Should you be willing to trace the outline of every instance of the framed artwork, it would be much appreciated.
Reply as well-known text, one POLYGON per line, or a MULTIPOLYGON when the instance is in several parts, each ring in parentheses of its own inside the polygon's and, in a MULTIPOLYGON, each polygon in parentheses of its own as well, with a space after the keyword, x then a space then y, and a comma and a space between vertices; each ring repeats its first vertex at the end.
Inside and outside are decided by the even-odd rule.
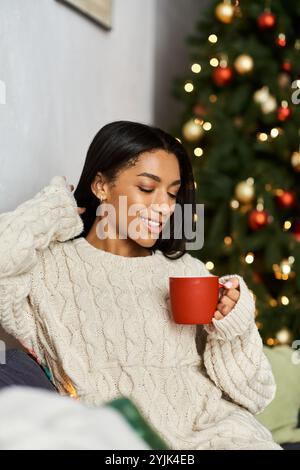
POLYGON ((106 29, 109 30, 112 28, 112 0, 56 0, 67 5, 75 9, 92 20, 106 29))

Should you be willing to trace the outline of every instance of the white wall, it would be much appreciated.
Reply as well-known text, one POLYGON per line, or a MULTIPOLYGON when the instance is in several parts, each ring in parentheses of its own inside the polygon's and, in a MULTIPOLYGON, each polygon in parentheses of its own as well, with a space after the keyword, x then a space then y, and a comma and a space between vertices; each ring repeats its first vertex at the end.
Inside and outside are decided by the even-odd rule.
POLYGON ((89 144, 96 132, 106 123, 120 119, 139 121, 149 124, 153 123, 154 49, 154 30, 156 0, 113 0, 113 27, 109 32, 55 0, 1 0, 0 21, 0 79, 6 84, 6 104, 0 104, 0 213, 14 209, 18 204, 31 197, 45 185, 54 174, 65 175, 70 183, 77 184, 89 144))

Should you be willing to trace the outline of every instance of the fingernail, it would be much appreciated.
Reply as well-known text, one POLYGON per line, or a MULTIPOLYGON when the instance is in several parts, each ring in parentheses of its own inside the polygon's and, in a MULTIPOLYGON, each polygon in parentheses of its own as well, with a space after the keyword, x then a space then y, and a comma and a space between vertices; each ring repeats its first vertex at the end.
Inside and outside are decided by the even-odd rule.
POLYGON ((227 281, 224 285, 225 285, 225 287, 229 289, 229 288, 233 287, 231 286, 233 285, 231 281, 227 281))

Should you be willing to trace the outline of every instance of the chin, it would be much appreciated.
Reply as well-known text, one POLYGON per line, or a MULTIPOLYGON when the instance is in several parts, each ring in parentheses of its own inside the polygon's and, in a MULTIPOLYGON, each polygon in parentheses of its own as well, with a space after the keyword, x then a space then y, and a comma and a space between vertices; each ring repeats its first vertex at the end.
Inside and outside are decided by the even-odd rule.
POLYGON ((156 236, 152 238, 150 237, 145 239, 141 238, 133 240, 135 243, 142 247, 147 248, 152 248, 155 244, 157 240, 160 237, 156 236))

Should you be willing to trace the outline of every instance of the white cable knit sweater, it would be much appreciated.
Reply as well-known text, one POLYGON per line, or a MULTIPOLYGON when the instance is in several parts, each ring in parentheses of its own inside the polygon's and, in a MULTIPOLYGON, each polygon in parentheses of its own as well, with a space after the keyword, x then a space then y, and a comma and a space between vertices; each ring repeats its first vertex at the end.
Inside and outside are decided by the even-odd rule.
MULTIPOLYGON (((261 339, 254 320, 254 300, 243 279, 239 275, 241 295, 234 309, 222 320, 213 320, 213 324, 202 327, 175 324, 171 319, 168 286, 169 276, 210 275, 202 262, 187 253, 178 260, 169 260, 159 251, 148 257, 124 257, 95 248, 83 237, 71 240, 83 231, 83 223, 76 209, 76 202, 63 177, 57 176, 35 196, 17 207, 14 211, 0 214, 0 321, 3 327, 17 338, 29 349, 33 350, 41 362, 48 365, 61 394, 67 395, 73 385, 80 400, 89 405, 99 405, 121 395, 131 398, 145 417, 172 449, 282 449, 272 439, 271 433, 252 416, 262 411, 274 398, 276 387, 270 365, 263 352, 261 339)), ((224 282, 230 275, 220 279, 224 282)))

